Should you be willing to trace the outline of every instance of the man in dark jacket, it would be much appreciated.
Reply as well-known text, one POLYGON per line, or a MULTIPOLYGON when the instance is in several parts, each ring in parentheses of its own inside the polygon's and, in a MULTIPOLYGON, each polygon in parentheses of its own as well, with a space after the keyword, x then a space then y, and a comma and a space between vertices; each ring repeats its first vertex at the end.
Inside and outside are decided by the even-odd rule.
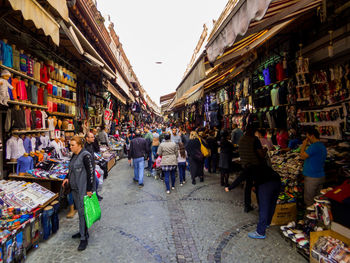
POLYGON ((94 153, 96 152, 95 149, 96 149, 94 146, 95 137, 93 133, 92 132, 88 132, 85 136, 85 140, 86 142, 84 146, 85 150, 89 152, 91 156, 93 163, 93 169, 95 174, 96 190, 96 194, 98 198, 99 202, 100 201, 104 198, 103 197, 99 195, 97 190, 98 188, 99 183, 99 179, 97 177, 95 172, 95 168, 94 153))
POLYGON ((133 159, 134 173, 134 179, 133 177, 134 182, 138 182, 140 188, 144 186, 143 182, 144 170, 144 160, 145 156, 149 156, 150 150, 149 144, 147 143, 146 139, 142 138, 141 135, 140 131, 137 130, 135 133, 135 138, 131 140, 130 145, 130 149, 128 154, 128 158, 130 165, 131 163, 131 159, 133 159))

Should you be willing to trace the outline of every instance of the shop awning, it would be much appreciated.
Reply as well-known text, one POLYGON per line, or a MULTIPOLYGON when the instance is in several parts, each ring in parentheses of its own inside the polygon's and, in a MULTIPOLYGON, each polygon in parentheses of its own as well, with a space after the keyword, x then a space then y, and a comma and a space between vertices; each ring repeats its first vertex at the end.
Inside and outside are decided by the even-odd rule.
POLYGON ((125 97, 115 88, 117 87, 114 87, 108 80, 108 87, 107 85, 108 90, 110 93, 124 104, 126 105, 126 101, 127 102, 125 97))
POLYGON ((284 28, 291 23, 294 19, 289 20, 281 23, 277 25, 270 29, 266 29, 256 33, 254 33, 241 40, 237 42, 222 55, 218 57, 213 64, 214 66, 218 65, 235 58, 243 56, 247 53, 259 46, 269 39, 277 34, 284 28))
POLYGON ((37 1, 33 0, 9 0, 10 3, 13 9, 21 11, 24 19, 33 21, 34 24, 37 29, 42 29, 46 36, 50 36, 53 42, 59 47, 59 30, 60 26, 55 20, 37 1))
POLYGON ((69 19, 70 23, 70 24, 69 28, 66 27, 63 21, 60 22, 61 25, 66 34, 76 48, 80 55, 84 56, 87 59, 95 65, 96 65, 101 68, 102 73, 103 73, 108 77, 112 79, 116 79, 116 75, 115 73, 98 53, 95 49, 89 42, 82 33, 73 22, 73 21, 69 19))
POLYGON ((67 1, 65 0, 47 0, 47 1, 50 5, 53 8, 58 12, 62 19, 63 19, 67 22, 69 22, 69 13, 67 5, 67 1))
POLYGON ((245 35, 250 35, 272 27, 277 24, 290 19, 318 6, 319 6, 322 0, 258 0, 240 0, 231 13, 221 25, 211 39, 208 40, 208 44, 206 45, 207 55, 210 62, 214 62, 219 55, 222 55, 227 48, 232 46, 241 37, 245 35))

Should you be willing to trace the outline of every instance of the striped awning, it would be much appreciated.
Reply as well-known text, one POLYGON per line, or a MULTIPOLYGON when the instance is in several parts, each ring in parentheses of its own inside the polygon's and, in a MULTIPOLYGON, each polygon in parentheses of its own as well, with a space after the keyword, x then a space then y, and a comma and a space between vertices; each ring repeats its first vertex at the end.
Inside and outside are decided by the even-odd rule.
POLYGON ((230 47, 245 36, 249 36, 270 28, 285 21, 290 20, 320 5, 323 0, 258 0, 240 0, 230 14, 213 35, 206 46, 208 60, 212 63, 216 60, 218 56, 222 55, 226 49, 230 47))

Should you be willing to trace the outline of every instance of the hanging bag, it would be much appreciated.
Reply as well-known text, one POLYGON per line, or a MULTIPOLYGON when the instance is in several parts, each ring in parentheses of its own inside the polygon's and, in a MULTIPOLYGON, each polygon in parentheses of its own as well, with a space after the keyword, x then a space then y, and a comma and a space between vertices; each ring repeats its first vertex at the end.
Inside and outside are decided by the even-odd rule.
POLYGON ((201 146, 201 151, 204 157, 205 158, 209 156, 210 154, 210 152, 208 148, 204 146, 200 138, 198 138, 200 142, 201 146))
POLYGON ((101 216, 101 211, 98 199, 96 193, 95 191, 91 197, 87 196, 84 196, 84 214, 87 227, 88 228, 90 228, 96 221, 100 220, 101 216))

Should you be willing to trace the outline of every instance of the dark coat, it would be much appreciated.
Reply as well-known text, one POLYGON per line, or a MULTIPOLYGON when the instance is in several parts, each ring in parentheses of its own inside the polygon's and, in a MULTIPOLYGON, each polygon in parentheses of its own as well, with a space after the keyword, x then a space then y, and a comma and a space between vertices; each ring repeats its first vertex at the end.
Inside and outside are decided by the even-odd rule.
POLYGON ((220 153, 219 164, 219 168, 226 169, 230 169, 231 167, 232 160, 234 147, 233 147, 232 143, 227 140, 223 140, 220 144, 220 153))

